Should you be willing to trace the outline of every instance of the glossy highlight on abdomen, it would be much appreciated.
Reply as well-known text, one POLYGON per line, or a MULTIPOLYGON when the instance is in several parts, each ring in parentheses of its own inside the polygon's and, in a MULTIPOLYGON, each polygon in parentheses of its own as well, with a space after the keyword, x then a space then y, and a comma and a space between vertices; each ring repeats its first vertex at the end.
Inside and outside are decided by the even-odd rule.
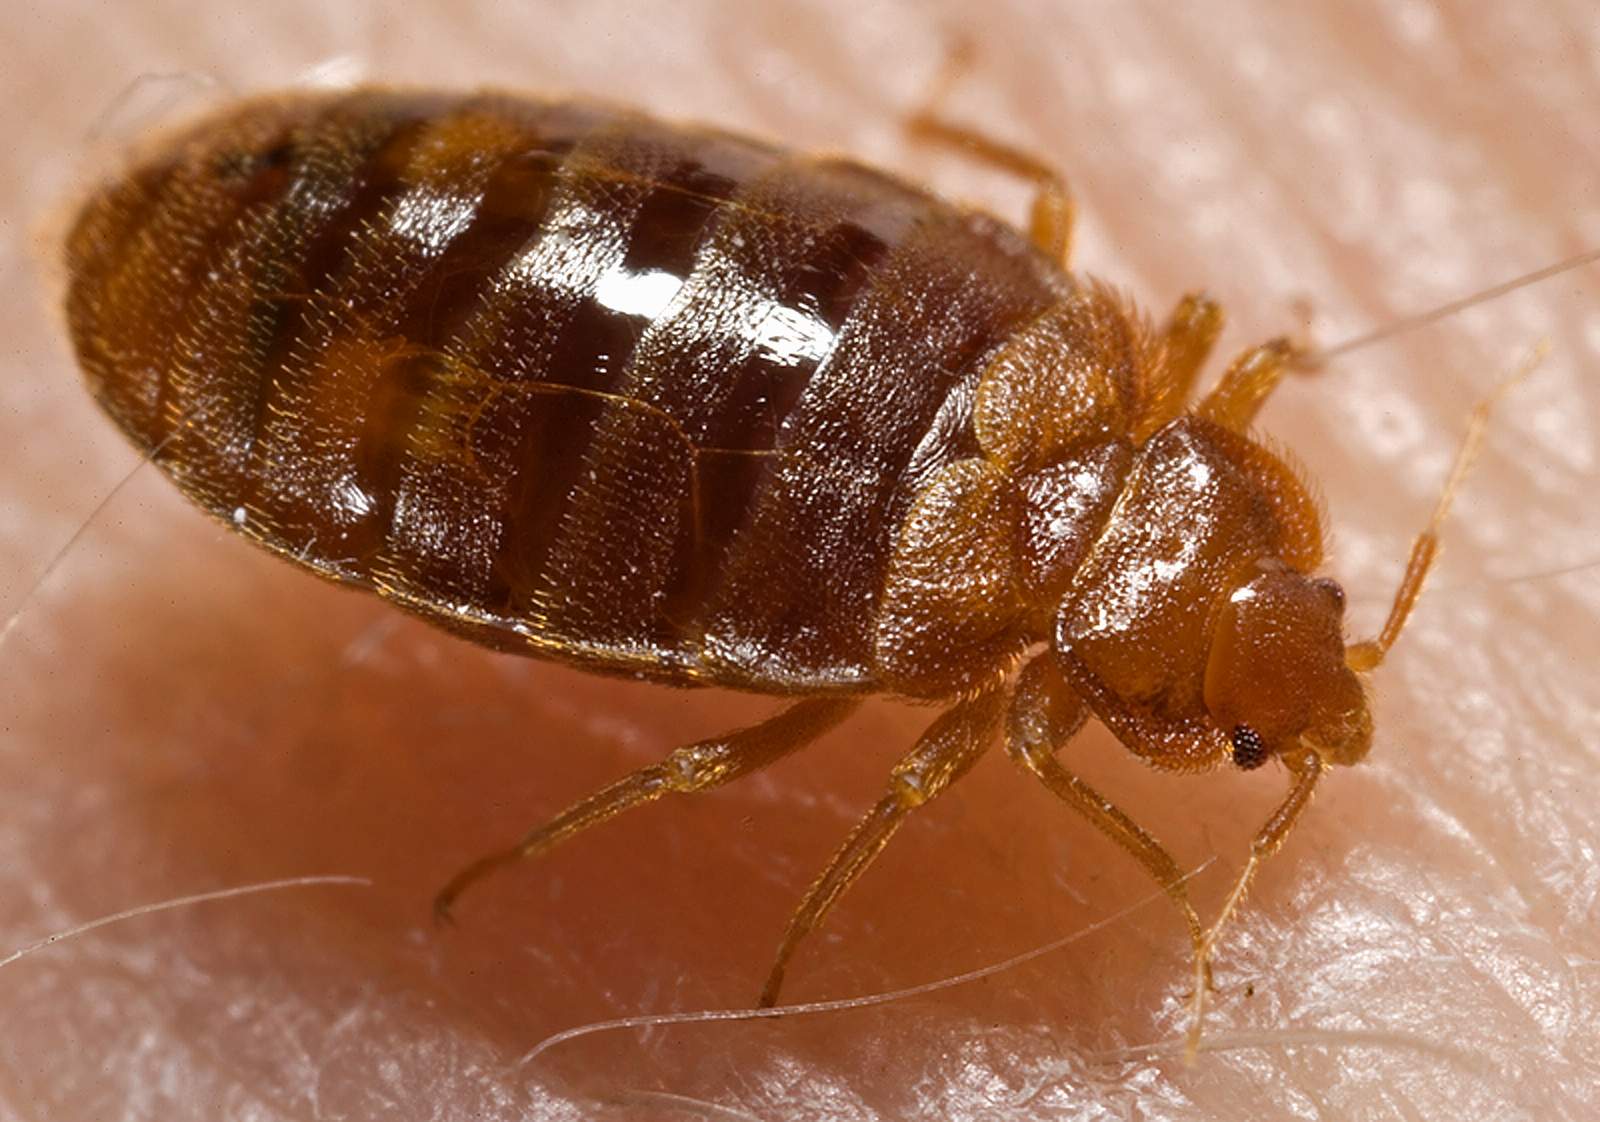
POLYGON ((970 395, 985 356, 1068 289, 1065 274, 1006 227, 847 161, 806 158, 710 129, 671 126, 603 106, 513 98, 365 91, 253 101, 189 129, 90 202, 69 240, 69 322, 92 388, 104 406, 192 499, 270 548, 336 579, 357 583, 479 641, 625 674, 777 691, 872 689, 871 631, 889 553, 916 482, 971 450, 970 395))

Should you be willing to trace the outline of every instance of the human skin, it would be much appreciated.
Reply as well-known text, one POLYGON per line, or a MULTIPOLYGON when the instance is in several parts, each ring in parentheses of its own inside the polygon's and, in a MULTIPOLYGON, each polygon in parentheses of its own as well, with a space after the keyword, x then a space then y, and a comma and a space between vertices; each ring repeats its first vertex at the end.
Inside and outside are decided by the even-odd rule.
MULTIPOLYGON (((23 612, 0 648, 0 950, 135 904, 299 874, 350 873, 373 881, 202 904, 106 928, 0 968, 0 1118, 653 1118, 665 1115, 778 1118, 1592 1118, 1600 1104, 1600 636, 1600 522, 1591 496, 1600 447, 1595 265, 1355 353, 1279 391, 1261 425, 1321 485, 1334 537, 1328 571, 1349 590, 1352 638, 1375 630, 1464 430, 1466 410, 1542 339, 1550 355, 1502 404, 1445 532, 1445 552, 1410 627, 1374 681, 1377 735, 1368 761, 1330 775, 1303 825, 1266 870, 1219 950, 1206 1053, 1183 1064, 1188 939, 1136 865, 994 751, 961 785, 913 819, 792 964, 785 1001, 869 995, 954 976, 1110 920, 1061 949, 977 982, 849 1012, 596 1033, 507 1068, 549 1033, 622 1015, 749 1006, 792 906, 933 712, 877 701, 811 750, 722 792, 645 809, 474 888, 450 930, 431 923, 428 901, 450 873, 603 783, 689 742, 771 713, 774 700, 612 681, 476 649, 261 554, 201 517, 149 468, 96 508, 138 461, 82 392, 56 312, 53 236, 68 200, 151 115, 125 103, 99 138, 89 128, 135 76, 184 71, 246 91, 295 83, 309 67, 346 57, 374 80, 582 92, 858 156, 1014 216, 1026 200, 1015 184, 906 144, 896 123, 933 76, 951 29, 976 39, 974 71, 952 96, 951 113, 1042 154, 1069 174, 1081 206, 1075 266, 1126 287, 1154 317, 1202 285, 1232 316, 1215 362, 1311 317, 1316 339, 1332 343, 1600 244, 1593 179, 1600 30, 1588 5, 1351 8, 987 5, 706 3, 677 6, 594 2, 383 15, 374 6, 65 5, 11 16, 21 56, 0 79, 8 154, 0 164, 1 308, 0 609, 23 612)), ((1285 780, 1281 769, 1172 778, 1148 772, 1093 726, 1062 755, 1162 838, 1188 869, 1202 914, 1213 914, 1285 780)))

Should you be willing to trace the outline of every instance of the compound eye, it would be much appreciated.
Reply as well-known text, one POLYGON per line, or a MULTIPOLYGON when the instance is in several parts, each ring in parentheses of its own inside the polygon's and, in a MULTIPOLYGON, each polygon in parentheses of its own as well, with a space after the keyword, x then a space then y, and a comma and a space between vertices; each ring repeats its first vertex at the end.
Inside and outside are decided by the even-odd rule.
POLYGON ((1231 735, 1233 762, 1242 770, 1248 771, 1259 767, 1265 763, 1270 753, 1266 745, 1257 732, 1249 726, 1240 724, 1233 729, 1231 735))

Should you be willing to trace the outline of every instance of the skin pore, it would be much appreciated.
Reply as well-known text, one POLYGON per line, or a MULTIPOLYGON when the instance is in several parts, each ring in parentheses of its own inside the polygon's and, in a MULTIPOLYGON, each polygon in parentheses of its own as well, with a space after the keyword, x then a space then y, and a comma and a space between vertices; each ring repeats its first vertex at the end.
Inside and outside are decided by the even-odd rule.
MULTIPOLYGON (((0 603, 9 615, 78 526, 89 523, 0 648, 0 951, 142 901, 296 874, 357 873, 375 882, 221 901, 98 931, 0 970, 0 1114, 68 1119, 363 1116, 468 1118, 717 1116, 694 1101, 763 1117, 1157 1117, 1584 1117, 1593 1114, 1600 982, 1594 837, 1600 836, 1595 615, 1600 586, 1591 486, 1597 449, 1593 266, 1363 352, 1278 391, 1261 426, 1306 465, 1330 507, 1331 572, 1347 590, 1353 639, 1377 630, 1413 534, 1426 519, 1474 400, 1545 337, 1552 357, 1501 405, 1412 625, 1375 681, 1375 743, 1368 761, 1330 776, 1301 829, 1263 873, 1220 952, 1208 1034, 1221 1050, 1182 1066, 1188 937, 1137 866, 993 752, 957 790, 909 824, 789 967, 786 1002, 879 993, 983 967, 1143 904, 1071 946, 984 981, 890 1005, 787 1020, 609 1033, 573 1041, 516 1074, 504 1067, 550 1032, 625 1014, 752 1005, 791 907, 933 713, 875 702, 808 752, 717 794, 647 809, 476 888, 448 931, 434 928, 427 906, 446 877, 582 794, 687 742, 770 714, 772 700, 624 684, 476 650, 261 555, 203 519, 148 469, 95 511, 135 459, 84 395, 51 307, 51 260, 15 221, 3 231, 5 520, 0 526, 0 603)), ((376 79, 585 92, 858 155, 1021 218, 1017 186, 903 141, 895 124, 935 73, 948 26, 974 35, 978 56, 948 111, 1048 157, 1068 174, 1081 207, 1076 265, 1128 288, 1153 316, 1201 284, 1230 312, 1220 358, 1298 324, 1302 298, 1329 344, 1599 243, 1589 14, 1579 2, 1533 15, 1415 6, 1382 18, 1228 8, 1065 15, 1046 3, 988 4, 978 25, 964 6, 704 3, 665 27, 645 4, 539 5, 510 16, 283 7, 269 15, 84 4, 24 18, 25 64, 2 78, 14 151, 0 168, 3 213, 42 219, 132 132, 85 140, 92 121, 136 75, 201 72, 247 90, 283 84, 342 56, 376 79)), ((1284 782, 1277 765, 1199 778, 1151 774, 1092 724, 1064 755, 1194 869, 1193 897, 1209 919, 1284 782)))

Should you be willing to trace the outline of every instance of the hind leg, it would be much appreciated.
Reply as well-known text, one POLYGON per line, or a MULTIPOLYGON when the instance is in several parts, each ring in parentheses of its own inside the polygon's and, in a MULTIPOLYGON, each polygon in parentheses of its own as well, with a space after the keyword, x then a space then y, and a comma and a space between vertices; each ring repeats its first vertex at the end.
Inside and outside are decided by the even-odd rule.
POLYGON ((1065 265, 1069 262, 1076 207, 1065 179, 1056 169, 1029 153, 988 136, 978 130, 951 121, 942 114, 941 105, 951 87, 972 68, 972 45, 962 40, 953 47, 922 108, 912 113, 904 123, 909 135, 916 141, 959 151, 973 161, 1032 183, 1035 189, 1029 220, 1029 239, 1044 253, 1065 265))
POLYGON ((533 831, 515 846, 479 859, 454 876, 435 898, 435 914, 445 920, 459 895, 485 875, 508 864, 536 857, 575 835, 631 809, 673 793, 684 794, 712 789, 754 772, 811 743, 845 718, 858 703, 853 699, 815 699, 796 703, 765 722, 729 734, 676 749, 660 762, 641 769, 582 800, 533 831))

